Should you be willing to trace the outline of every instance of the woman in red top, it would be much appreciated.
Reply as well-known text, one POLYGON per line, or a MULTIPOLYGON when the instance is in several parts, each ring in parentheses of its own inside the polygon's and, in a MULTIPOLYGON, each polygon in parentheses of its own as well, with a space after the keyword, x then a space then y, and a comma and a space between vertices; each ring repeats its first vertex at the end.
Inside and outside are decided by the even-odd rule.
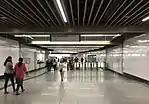
POLYGON ((24 91, 23 84, 24 74, 27 70, 27 69, 24 63, 23 62, 23 58, 19 58, 19 62, 17 63, 16 64, 14 69, 15 71, 15 76, 17 85, 16 94, 17 95, 21 94, 18 92, 20 87, 21 87, 23 93, 24 91))

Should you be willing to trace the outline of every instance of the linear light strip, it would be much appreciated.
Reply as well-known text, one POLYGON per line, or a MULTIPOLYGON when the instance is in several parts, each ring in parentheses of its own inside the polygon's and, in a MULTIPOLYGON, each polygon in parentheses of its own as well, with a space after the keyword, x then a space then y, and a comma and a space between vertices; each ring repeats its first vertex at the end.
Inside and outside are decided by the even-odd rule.
POLYGON ((122 35, 118 34, 114 36, 113 39, 122 35))
POLYGON ((15 35, 15 37, 26 37, 31 39, 35 39, 34 38, 28 35, 15 35))
POLYGON ((50 35, 30 35, 28 36, 37 37, 50 37, 50 35))
POLYGON ((144 21, 148 21, 149 20, 149 16, 141 20, 144 22, 144 21))
POLYGON ((32 41, 32 44, 73 44, 71 45, 78 44, 111 44, 111 42, 109 41, 87 41, 73 42, 58 42, 44 41, 32 41))
POLYGON ((67 22, 66 16, 64 12, 64 9, 63 8, 60 0, 56 0, 58 6, 60 11, 63 18, 64 22, 67 22))
POLYGON ((101 47, 105 47, 103 46, 42 46, 40 47, 51 48, 62 48, 60 47, 67 48, 90 48, 101 47))
POLYGON ((15 37, 50 37, 50 35, 15 35, 15 37))
POLYGON ((109 36, 120 36, 120 34, 110 35, 98 34, 84 34, 80 36, 83 37, 96 37, 109 36))

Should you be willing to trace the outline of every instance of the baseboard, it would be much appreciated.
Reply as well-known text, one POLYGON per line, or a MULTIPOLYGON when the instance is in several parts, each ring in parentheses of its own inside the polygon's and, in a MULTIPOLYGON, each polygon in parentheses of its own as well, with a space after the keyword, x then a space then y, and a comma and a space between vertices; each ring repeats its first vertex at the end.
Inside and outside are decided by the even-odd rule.
MULTIPOLYGON (((31 73, 37 71, 38 71, 45 68, 46 67, 43 67, 33 70, 28 71, 27 73, 31 73)), ((4 79, 4 75, 1 75, 0 77, 0 81, 2 79, 4 79)))
POLYGON ((121 76, 129 79, 136 80, 136 81, 144 83, 149 84, 149 81, 145 79, 135 76, 125 72, 123 72, 123 74, 116 72, 114 70, 106 68, 106 70, 110 71, 117 74, 121 76))
POLYGON ((149 81, 145 79, 132 75, 124 72, 123 75, 124 77, 135 80, 140 82, 149 84, 149 81))
POLYGON ((28 71, 28 73, 34 72, 45 68, 47 67, 42 67, 34 70, 32 70, 28 71))
POLYGON ((105 69, 109 71, 110 71, 119 75, 123 76, 123 74, 121 73, 119 73, 111 69, 107 68, 105 69))

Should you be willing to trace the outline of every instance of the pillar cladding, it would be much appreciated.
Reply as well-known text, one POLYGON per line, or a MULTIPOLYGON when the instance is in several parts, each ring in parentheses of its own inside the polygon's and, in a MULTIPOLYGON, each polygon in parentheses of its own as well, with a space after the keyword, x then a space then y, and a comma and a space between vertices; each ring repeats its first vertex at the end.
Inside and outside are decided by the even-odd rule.
POLYGON ((45 51, 45 60, 48 59, 49 53, 48 51, 45 51))

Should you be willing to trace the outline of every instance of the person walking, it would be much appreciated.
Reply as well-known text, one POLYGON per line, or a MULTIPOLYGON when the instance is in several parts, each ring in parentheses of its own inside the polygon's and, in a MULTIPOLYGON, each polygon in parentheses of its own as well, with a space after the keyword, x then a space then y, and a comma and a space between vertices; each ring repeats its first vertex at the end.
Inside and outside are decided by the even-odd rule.
POLYGON ((47 71, 50 71, 51 67, 50 65, 50 61, 49 58, 46 62, 47 71))
POLYGON ((14 76, 13 72, 14 74, 13 69, 12 57, 10 56, 8 56, 5 61, 4 63, 5 69, 4 75, 5 79, 4 90, 4 94, 8 94, 9 92, 8 93, 7 88, 9 80, 9 78, 12 84, 13 91, 15 94, 15 87, 14 80, 14 76))
POLYGON ((16 64, 14 69, 15 73, 15 75, 17 86, 16 91, 16 95, 20 95, 19 91, 18 93, 20 86, 23 93, 25 90, 23 86, 24 73, 26 73, 27 69, 25 64, 23 62, 23 58, 19 58, 19 62, 17 63, 16 64))
POLYGON ((55 59, 53 61, 53 67, 54 71, 56 71, 57 65, 57 63, 55 59))
POLYGON ((63 81, 64 77, 64 72, 67 71, 67 60, 66 59, 62 59, 60 62, 59 69, 61 77, 61 81, 63 81))

